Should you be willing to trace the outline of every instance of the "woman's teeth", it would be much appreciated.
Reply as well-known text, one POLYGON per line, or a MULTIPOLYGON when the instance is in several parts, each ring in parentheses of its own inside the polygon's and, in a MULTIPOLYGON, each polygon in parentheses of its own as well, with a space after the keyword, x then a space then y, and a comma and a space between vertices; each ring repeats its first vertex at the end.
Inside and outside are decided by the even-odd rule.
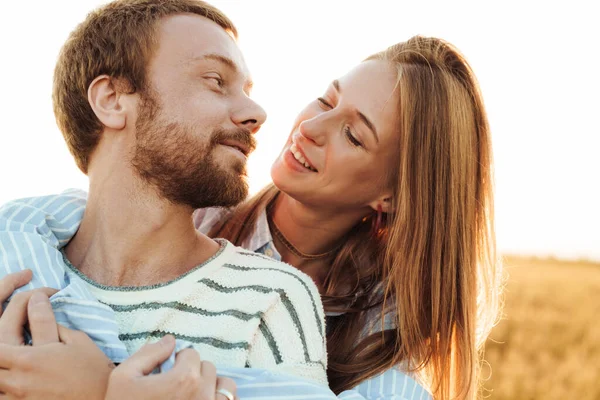
POLYGON ((301 152, 299 151, 294 143, 292 143, 291 147, 290 145, 290 150, 296 160, 302 164, 303 166, 312 171, 316 172, 316 170, 309 165, 304 157, 303 157, 301 152))

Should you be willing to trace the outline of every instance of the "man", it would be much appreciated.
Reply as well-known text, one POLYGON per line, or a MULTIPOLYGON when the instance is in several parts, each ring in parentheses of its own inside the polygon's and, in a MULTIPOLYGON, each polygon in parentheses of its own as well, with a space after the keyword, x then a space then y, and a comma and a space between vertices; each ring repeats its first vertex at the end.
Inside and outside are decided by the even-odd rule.
MULTIPOLYGON (((61 298, 61 305, 85 305, 90 301, 89 293, 116 312, 120 338, 131 355, 148 341, 164 340, 129 359, 113 371, 80 335, 48 323, 47 299, 38 292, 15 295, 0 321, 0 391, 10 395, 49 398, 47 391, 29 391, 37 385, 31 365, 40 370, 39 381, 51 375, 43 367, 52 358, 63 361, 51 374, 59 381, 70 367, 69 396, 81 396, 91 374, 96 383, 87 387, 87 396, 102 398, 110 375, 109 396, 126 389, 130 397, 156 395, 169 382, 193 382, 169 389, 231 399, 232 391, 216 380, 214 366, 198 359, 196 353, 182 350, 167 378, 145 377, 168 356, 174 345, 168 332, 199 350, 203 358, 229 366, 266 368, 326 382, 323 313, 316 287, 308 277, 289 266, 234 248, 230 243, 213 241, 195 230, 191 214, 196 208, 235 205, 246 197, 245 167, 247 155, 256 147, 253 135, 266 119, 264 111, 248 97, 253 82, 235 41, 236 29, 223 13, 208 5, 194 0, 131 0, 114 2, 94 12, 71 34, 60 54, 55 73, 53 99, 57 123, 79 168, 90 177, 89 193, 82 220, 72 213, 60 221, 76 218, 77 235, 63 247, 58 238, 54 258, 36 259, 28 229, 44 219, 45 208, 82 200, 77 196, 64 195, 17 202, 2 210, 6 232, 0 241, 7 269, 15 259, 24 268, 21 254, 29 249, 36 265, 53 265, 60 254, 67 266, 54 289, 73 292, 61 298), (20 348, 20 330, 28 307, 33 347, 20 348), (23 359, 30 361, 30 374, 23 373, 23 359)), ((6 295, 29 280, 23 273, 3 278, 6 295)), ((88 314, 73 311, 65 313, 81 319, 89 318, 88 314)), ((42 284, 44 271, 34 272, 42 284)))

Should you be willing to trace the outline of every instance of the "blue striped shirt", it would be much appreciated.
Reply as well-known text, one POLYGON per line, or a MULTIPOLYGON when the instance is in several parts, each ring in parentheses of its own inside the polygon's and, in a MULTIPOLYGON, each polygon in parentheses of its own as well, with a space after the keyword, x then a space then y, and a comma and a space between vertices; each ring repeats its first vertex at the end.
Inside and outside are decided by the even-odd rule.
MULTIPOLYGON (((345 399, 386 400, 405 399, 409 400, 418 399, 431 399, 430 394, 412 378, 398 368, 392 368, 373 378, 366 380, 353 390, 343 392, 339 397, 345 399)), ((282 257, 275 246, 268 222, 266 210, 262 211, 259 215, 251 234, 241 243, 241 247, 263 254, 281 261, 282 257)), ((196 210, 194 214, 194 224, 200 232, 208 234, 213 227, 217 226, 227 218, 231 211, 225 208, 213 207, 196 210)), ((368 324, 364 328, 363 335, 368 335, 386 329, 394 328, 393 314, 389 313, 385 315, 383 325, 378 310, 373 310, 373 316, 367 316, 368 324)), ((331 317, 338 315, 334 313, 326 313, 331 317)))
MULTIPOLYGON (((45 286, 61 290, 50 299, 58 322, 65 327, 85 331, 107 356, 116 363, 121 362, 129 356, 126 349, 119 339, 118 327, 113 310, 99 302, 89 292, 79 276, 65 267, 60 249, 74 236, 82 219, 86 201, 86 192, 71 190, 58 195, 30 198, 10 202, 0 208, 0 278, 10 273, 29 268, 33 270, 34 278, 29 284, 17 291, 28 290, 45 286)), ((336 397, 328 388, 303 379, 266 370, 249 368, 218 368, 219 375, 233 378, 238 386, 238 396, 243 399, 361 399, 404 400, 431 399, 429 393, 411 377, 395 368, 362 383, 352 390, 345 391, 336 397)), ((278 259, 267 227, 260 231, 263 236, 258 242, 264 242, 260 249, 246 246, 252 250, 258 250, 267 255, 278 259)), ((163 368, 169 368, 175 359, 173 354, 163 368)), ((178 343, 178 350, 182 347, 183 343, 178 343)))

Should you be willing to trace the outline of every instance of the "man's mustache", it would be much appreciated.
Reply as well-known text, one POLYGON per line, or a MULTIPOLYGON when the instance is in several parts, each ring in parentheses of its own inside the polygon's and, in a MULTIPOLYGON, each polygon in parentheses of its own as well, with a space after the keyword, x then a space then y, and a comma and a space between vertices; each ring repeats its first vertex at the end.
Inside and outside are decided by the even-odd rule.
POLYGON ((247 129, 242 128, 230 129, 225 129, 221 128, 216 130, 211 139, 211 148, 213 148, 225 141, 234 141, 239 143, 247 148, 249 153, 253 152, 256 148, 257 143, 255 138, 253 134, 247 129))

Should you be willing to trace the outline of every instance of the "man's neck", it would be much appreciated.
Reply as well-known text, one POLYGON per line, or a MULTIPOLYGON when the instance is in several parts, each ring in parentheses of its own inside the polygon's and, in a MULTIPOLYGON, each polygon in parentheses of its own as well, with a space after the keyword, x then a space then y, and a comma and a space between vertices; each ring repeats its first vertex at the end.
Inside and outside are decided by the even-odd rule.
POLYGON ((111 286, 144 286, 167 282, 178 277, 208 259, 218 251, 219 244, 196 231, 192 222, 192 208, 173 204, 160 198, 154 193, 154 189, 144 188, 128 191, 112 187, 96 187, 90 185, 87 207, 78 232, 66 247, 66 254, 71 263, 89 278, 101 284, 111 286))

